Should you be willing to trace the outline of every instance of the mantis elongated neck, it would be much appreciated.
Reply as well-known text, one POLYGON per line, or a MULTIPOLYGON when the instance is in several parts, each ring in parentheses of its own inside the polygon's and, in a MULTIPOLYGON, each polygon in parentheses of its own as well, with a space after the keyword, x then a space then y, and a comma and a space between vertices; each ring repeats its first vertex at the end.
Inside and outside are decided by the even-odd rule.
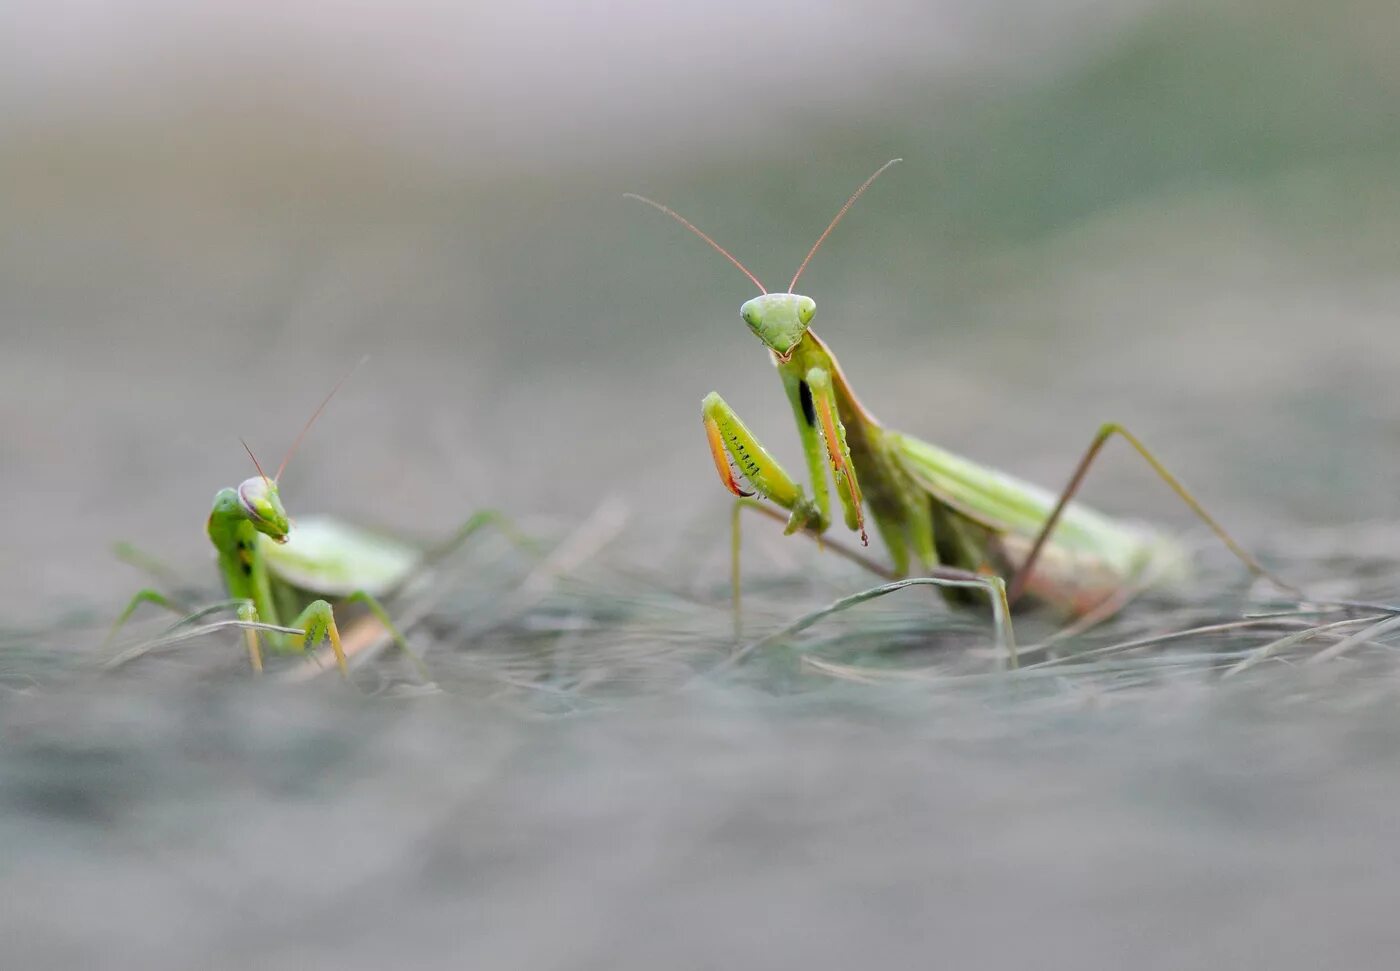
POLYGON ((208 534, 217 554, 219 569, 230 599, 247 599, 253 602, 261 620, 275 624, 279 622, 271 594, 266 564, 259 550, 260 536, 249 520, 234 488, 224 488, 216 494, 207 525, 208 534))

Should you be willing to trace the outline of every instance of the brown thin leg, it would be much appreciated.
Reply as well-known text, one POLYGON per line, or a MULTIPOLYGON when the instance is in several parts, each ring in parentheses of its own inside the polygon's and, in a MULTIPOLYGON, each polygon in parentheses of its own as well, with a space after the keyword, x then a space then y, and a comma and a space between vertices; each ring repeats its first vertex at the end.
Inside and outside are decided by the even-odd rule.
POLYGON ((1266 569, 1249 553, 1212 517, 1185 487, 1132 433, 1116 423, 1109 423, 1101 427, 1077 465, 1072 476, 1042 528, 1024 562, 1014 576, 1008 588, 1008 601, 1014 605, 1024 591, 1042 551, 1067 506, 1079 489, 1092 463, 1108 440, 1116 434, 1125 439, 1171 489, 1215 534, 1234 555, 1256 576, 1266 579, 1284 591, 1302 597, 1301 591, 1266 569))

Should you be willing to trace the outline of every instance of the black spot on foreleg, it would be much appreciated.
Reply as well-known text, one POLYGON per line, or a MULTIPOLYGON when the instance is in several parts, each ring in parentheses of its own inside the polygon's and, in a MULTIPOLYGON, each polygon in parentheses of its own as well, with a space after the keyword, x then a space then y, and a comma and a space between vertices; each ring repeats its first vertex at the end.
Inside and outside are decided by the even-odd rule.
POLYGON ((809 427, 816 427, 816 414, 812 395, 808 382, 804 379, 799 382, 799 396, 804 418, 809 427))

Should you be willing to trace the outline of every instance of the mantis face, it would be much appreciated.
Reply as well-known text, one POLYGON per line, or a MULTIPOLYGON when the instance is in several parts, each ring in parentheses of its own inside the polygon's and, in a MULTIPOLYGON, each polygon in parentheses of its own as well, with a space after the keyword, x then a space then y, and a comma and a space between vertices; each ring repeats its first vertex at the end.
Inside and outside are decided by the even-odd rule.
POLYGON ((785 363, 790 357, 793 349, 805 334, 815 312, 815 302, 809 297, 792 293, 770 293, 748 300, 740 307, 740 315, 759 339, 785 363))
POLYGON ((255 529, 279 543, 286 542, 290 527, 289 519, 280 501, 276 483, 261 476, 255 476, 244 481, 237 489, 239 501, 248 519, 255 529))

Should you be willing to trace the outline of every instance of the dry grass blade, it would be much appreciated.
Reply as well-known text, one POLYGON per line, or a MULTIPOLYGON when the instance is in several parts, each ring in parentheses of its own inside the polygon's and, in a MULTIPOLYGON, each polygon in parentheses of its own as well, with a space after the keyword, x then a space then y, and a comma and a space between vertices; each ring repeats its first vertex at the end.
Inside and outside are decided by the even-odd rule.
MULTIPOLYGON (((871 600, 914 586, 928 586, 984 589, 985 585, 975 581, 928 577, 915 577, 877 586, 837 600, 823 607, 805 614, 776 631, 744 646, 709 671, 705 676, 721 673, 744 662, 756 652, 811 627, 825 618, 871 600)), ((1004 652, 1011 667, 1015 667, 1016 649, 1009 619, 998 608, 995 612, 995 623, 998 649, 1004 652)))
POLYGON ((102 663, 102 667, 109 670, 117 668, 146 655, 174 645, 212 633, 230 628, 235 628, 289 634, 299 634, 303 632, 299 629, 257 622, 231 619, 201 626, 162 636, 123 651, 102 663))
POLYGON ((1195 627, 1153 636, 1138 638, 1064 656, 1050 659, 1027 666, 1021 670, 1036 670, 1059 666, 1156 645, 1187 637, 1280 625, 1286 623, 1286 615, 1275 615, 1266 616, 1195 627))
POLYGON ((882 670, 855 665, 841 664, 807 656, 800 660, 804 667, 837 679, 863 684, 872 685, 894 681, 929 683, 940 679, 940 673, 936 667, 900 670, 882 670))
POLYGON ((1307 664, 1317 664, 1340 656, 1347 651, 1370 641, 1377 637, 1400 627, 1400 615, 1392 615, 1346 638, 1308 659, 1307 664))
MULTIPOLYGON (((1356 618, 1350 618, 1323 625, 1309 627, 1270 642, 1254 650, 1244 659, 1229 668, 1223 673, 1223 677, 1232 677, 1276 655, 1280 652, 1305 641, 1332 631, 1359 624, 1369 623, 1379 619, 1375 616, 1356 618)), ((1339 644, 1346 644, 1349 639, 1345 639, 1339 644)))

